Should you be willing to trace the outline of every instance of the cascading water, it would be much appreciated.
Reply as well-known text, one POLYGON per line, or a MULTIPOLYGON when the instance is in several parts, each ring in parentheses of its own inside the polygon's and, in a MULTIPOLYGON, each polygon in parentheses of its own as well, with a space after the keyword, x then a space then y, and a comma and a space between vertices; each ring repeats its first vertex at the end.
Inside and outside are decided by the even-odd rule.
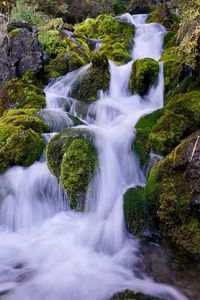
MULTIPOLYGON (((37 162, 32 166, 25 169, 17 167, 10 170, 0 177, 1 185, 0 196, 1 200, 0 217, 3 226, 0 233, 1 244, 0 251, 0 299, 5 300, 80 300, 106 300, 116 292, 127 288, 154 295, 161 295, 163 299, 183 300, 187 299, 175 289, 169 286, 156 283, 141 272, 138 277, 139 268, 135 265, 140 260, 137 254, 139 244, 137 240, 129 237, 125 229, 123 213, 123 195, 129 186, 145 185, 145 179, 139 165, 136 155, 132 154, 131 147, 134 136, 134 126, 140 117, 163 106, 163 69, 161 63, 159 79, 157 85, 152 87, 148 95, 143 99, 137 95, 130 96, 128 89, 128 83, 131 71, 132 63, 119 67, 110 62, 110 69, 111 79, 109 92, 102 95, 96 103, 89 106, 85 115, 87 127, 95 133, 99 160, 99 167, 93 180, 93 188, 87 197, 87 209, 85 213, 79 213, 72 211, 65 205, 66 197, 56 180, 49 172, 44 162, 37 162)), ((165 29, 159 24, 139 24, 145 22, 146 16, 125 16, 136 25, 136 37, 133 52, 133 58, 144 57, 153 57, 158 59, 162 51, 162 37, 165 29), (149 34, 153 35, 153 51, 151 45, 152 39, 149 34), (145 51, 138 51, 140 46, 145 51)), ((71 107, 70 112, 79 115, 77 108, 77 101, 67 98, 72 84, 83 72, 87 71, 89 65, 59 79, 46 88, 47 109, 52 111, 50 116, 61 112, 63 119, 63 111, 66 105, 71 107)))

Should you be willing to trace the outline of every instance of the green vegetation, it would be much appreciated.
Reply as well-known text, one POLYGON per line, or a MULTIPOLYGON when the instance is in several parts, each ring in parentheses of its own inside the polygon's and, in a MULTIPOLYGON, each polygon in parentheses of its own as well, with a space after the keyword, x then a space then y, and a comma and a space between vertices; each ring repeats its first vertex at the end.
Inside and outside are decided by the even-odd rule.
POLYGON ((107 91, 109 87, 110 74, 108 70, 108 66, 107 68, 103 67, 90 67, 87 71, 80 76, 77 81, 73 84, 71 92, 71 96, 76 99, 86 101, 93 101, 97 100, 99 95, 99 91, 102 90, 107 91), (87 83, 89 82, 90 84, 87 83))
POLYGON ((60 181, 61 184, 67 192, 70 202, 71 207, 79 211, 84 211, 85 199, 86 193, 91 179, 96 167, 97 167, 98 161, 96 150, 92 142, 94 136, 88 130, 82 129, 69 128, 65 130, 60 134, 56 135, 47 146, 47 163, 50 170, 60 181))
POLYGON ((134 143, 134 150, 138 156, 140 160, 141 165, 144 166, 148 162, 150 150, 151 150, 152 146, 149 139, 149 134, 151 133, 152 129, 162 115, 163 113, 163 108, 141 118, 137 123, 135 127, 136 129, 136 137, 134 143))
POLYGON ((3 112, 11 108, 30 108, 39 109, 43 108, 46 104, 45 95, 42 89, 27 81, 23 79, 13 79, 11 80, 6 82, 0 89, 0 117, 3 113, 3 112))
POLYGON ((159 64, 155 60, 148 58, 144 58, 146 59, 139 59, 134 62, 132 67, 132 71, 129 85, 131 93, 137 93, 143 96, 148 93, 150 87, 154 84, 156 84, 157 78, 158 80, 159 68, 159 64))
POLYGON ((78 36, 88 38, 102 39, 103 41, 99 51, 103 55, 107 57, 107 58, 118 62, 123 63, 127 62, 131 60, 130 50, 132 45, 135 29, 133 25, 117 21, 112 15, 101 15, 95 19, 87 19, 80 24, 75 25, 75 34, 78 36))
POLYGON ((200 255, 200 231, 198 201, 198 183, 199 177, 195 170, 197 170, 198 152, 193 152, 195 148, 199 150, 199 144, 195 144, 200 132, 197 132, 185 140, 177 147, 162 161, 157 164, 152 170, 148 179, 146 190, 146 196, 148 200, 157 204, 158 215, 161 223, 162 232, 174 243, 180 248, 192 255, 200 255))
POLYGON ((159 300, 159 298, 146 295, 140 293, 136 293, 130 290, 126 290, 123 292, 117 293, 111 298, 108 300, 159 300))
POLYGON ((158 8, 156 9, 148 16, 147 21, 149 23, 158 23, 162 24, 165 28, 171 31, 177 30, 178 28, 179 19, 176 15, 171 12, 166 4, 161 4, 163 5, 158 6, 158 8))
POLYGON ((164 113, 153 128, 149 135, 149 139, 152 146, 154 150, 158 153, 162 155, 166 155, 170 153, 174 147, 178 145, 181 140, 199 128, 200 124, 200 91, 194 91, 183 94, 179 94, 169 100, 164 109, 164 113))

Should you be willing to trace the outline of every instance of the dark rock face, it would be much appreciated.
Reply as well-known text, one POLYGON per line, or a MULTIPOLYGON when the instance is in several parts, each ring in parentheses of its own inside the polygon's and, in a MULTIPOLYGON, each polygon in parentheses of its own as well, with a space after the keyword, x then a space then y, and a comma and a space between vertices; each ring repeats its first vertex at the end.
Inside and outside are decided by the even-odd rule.
POLYGON ((22 21, 17 21, 13 20, 8 24, 7 29, 9 32, 9 34, 5 33, 0 36, 0 86, 6 81, 16 76, 22 76, 30 69, 35 72, 38 72, 43 67, 44 59, 43 60, 44 54, 40 47, 37 35, 37 32, 35 28, 31 26, 26 22, 22 21))

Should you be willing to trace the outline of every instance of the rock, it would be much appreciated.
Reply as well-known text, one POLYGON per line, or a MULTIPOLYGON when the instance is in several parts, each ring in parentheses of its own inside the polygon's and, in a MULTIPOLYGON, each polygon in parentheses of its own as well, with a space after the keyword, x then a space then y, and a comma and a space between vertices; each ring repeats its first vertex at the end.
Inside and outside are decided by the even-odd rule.
POLYGON ((149 136, 150 142, 154 151, 158 154, 162 155, 166 155, 170 153, 173 149, 176 146, 180 143, 181 139, 185 138, 189 134, 190 134, 199 129, 200 123, 200 91, 193 91, 183 94, 179 94, 172 98, 168 101, 164 108, 164 113, 154 126, 149 136))
POLYGON ((132 68, 131 76, 129 85, 131 93, 137 93, 142 96, 146 95, 152 85, 156 84, 157 78, 158 80, 159 68, 159 63, 154 60, 150 58, 147 58, 143 59, 139 59, 134 62, 132 68))
POLYGON ((7 27, 9 34, 3 34, 0 38, 0 85, 2 85, 5 81, 17 76, 22 76, 30 69, 36 72, 40 71, 42 69, 44 61, 43 58, 43 53, 39 45, 36 29, 26 22, 19 20, 11 20, 7 27))
POLYGON ((197 131, 184 140, 165 158, 161 161, 151 170, 145 191, 146 197, 149 201, 154 202, 161 225, 161 230, 164 235, 180 249, 181 249, 193 256, 200 255, 200 205, 199 207, 200 191, 199 187, 200 179, 200 165, 199 161, 200 149, 200 131, 197 131))
POLYGON ((37 72, 42 69, 43 65, 43 53, 39 45, 38 39, 37 37, 37 33, 34 29, 32 32, 26 28, 15 29, 13 30, 9 33, 10 39, 10 57, 11 65, 16 67, 16 73, 18 76, 22 76, 30 69, 34 71, 35 72, 37 72))
POLYGON ((133 291, 129 290, 125 290, 124 292, 119 292, 113 295, 109 300, 159 300, 159 298, 146 295, 145 295, 141 293, 137 293, 133 291))
POLYGON ((33 81, 27 81, 23 78, 21 79, 13 79, 5 83, 0 89, 0 117, 3 113, 3 112, 11 108, 32 108, 39 109, 43 108, 46 104, 45 95, 44 91, 40 88, 36 86, 31 82, 33 81))
POLYGON ((149 135, 151 132, 153 127, 157 122, 162 115, 163 113, 163 109, 160 109, 152 113, 141 118, 137 123, 135 127, 136 131, 136 138, 135 138, 133 147, 140 160, 141 166, 147 166, 147 163, 149 159, 149 154, 151 150, 152 146, 149 139, 149 135))
POLYGON ((147 19, 147 23, 159 23, 163 25, 167 30, 173 31, 178 29, 179 18, 174 14, 172 13, 166 3, 163 4, 158 6, 158 8, 149 15, 147 19))
POLYGON ((87 189, 98 163, 96 148, 93 144, 93 134, 89 130, 82 128, 68 128, 61 133, 55 136, 50 142, 47 147, 47 163, 50 170, 59 180, 62 186, 67 192, 70 204, 72 208, 78 211, 83 211, 85 207, 85 202, 87 189))
MULTIPOLYGON (((71 91, 71 97, 72 97, 78 100, 87 101, 94 101, 98 99, 100 90, 107 91, 109 87, 110 75, 108 69, 109 68, 99 67, 94 67, 92 66, 84 73, 79 77, 73 85, 71 91), (87 83, 89 82, 90 84, 87 83)), ((97 60, 95 64, 98 64, 97 60)))

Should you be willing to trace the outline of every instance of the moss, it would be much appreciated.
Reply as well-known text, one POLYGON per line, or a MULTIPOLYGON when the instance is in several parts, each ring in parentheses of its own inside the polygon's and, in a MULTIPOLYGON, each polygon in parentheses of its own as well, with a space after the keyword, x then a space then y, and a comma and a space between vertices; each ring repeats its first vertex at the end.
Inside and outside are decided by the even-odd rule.
POLYGON ((43 108, 46 104, 45 95, 42 89, 39 88, 34 85, 29 83, 22 79, 14 79, 5 83, 0 89, 0 116, 6 110, 12 108, 32 108, 39 109, 43 108))
POLYGON ((35 160, 39 160, 42 154, 44 147, 44 143, 43 139, 39 136, 40 135, 31 129, 25 130, 24 131, 23 127, 18 126, 16 127, 12 125, 8 124, 4 124, 2 123, 0 127, 0 146, 1 144, 0 153, 0 171, 4 171, 8 167, 14 165, 28 166, 32 164, 35 160))
POLYGON ((170 31, 166 33, 164 37, 163 43, 164 49, 170 48, 175 46, 176 44, 176 32, 172 31, 170 31))
POLYGON ((156 83, 158 77, 159 71, 159 64, 155 60, 148 58, 144 58, 146 59, 139 59, 134 62, 132 68, 131 76, 129 84, 131 93, 137 93, 143 96, 148 93, 149 89, 152 85, 156 83))
POLYGON ((13 109, 11 109, 5 113, 4 114, 0 120, 0 124, 8 125, 11 124, 16 127, 19 126, 26 130, 28 129, 32 129, 36 132, 40 133, 45 133, 49 132, 49 128, 48 125, 35 115, 36 111, 37 110, 31 109, 17 109, 19 110, 13 109))
POLYGON ((140 187, 135 187, 137 188, 130 188, 124 195, 124 212, 126 224, 128 231, 134 234, 142 234, 145 228, 146 211, 144 193, 144 188, 140 187))
POLYGON ((134 141, 134 150, 139 157, 141 165, 144 166, 147 162, 149 158, 149 154, 152 146, 149 140, 149 135, 151 132, 153 126, 157 123, 158 119, 162 116, 163 112, 163 108, 141 118, 137 123, 135 127, 136 129, 136 137, 134 141))
POLYGON ((96 19, 88 19, 80 24, 75 25, 75 34, 78 36, 83 36, 86 38, 103 39, 103 42, 100 48, 99 52, 105 56, 109 59, 119 62, 123 62, 123 63, 127 62, 131 60, 130 51, 132 46, 133 38, 135 31, 135 29, 133 25, 117 21, 113 16, 109 15, 101 15, 96 19), (113 46, 117 43, 120 43, 120 49, 117 49, 117 46, 113 46))
POLYGON ((99 68, 91 66, 85 73, 81 75, 73 85, 71 91, 71 97, 72 97, 79 100, 88 101, 93 101, 98 99, 99 93, 100 90, 107 91, 109 87, 110 75, 108 69, 109 68, 99 68))
POLYGON ((199 131, 198 131, 181 142, 165 159, 160 162, 151 170, 145 191, 145 197, 154 204, 155 209, 158 213, 159 221, 160 219, 162 233, 169 239, 179 248, 191 255, 195 256, 200 254, 200 229, 199 214, 200 212, 198 204, 199 194, 199 171, 198 166, 200 145, 198 141, 199 131))
POLYGON ((61 47, 65 48, 67 47, 67 43, 65 39, 63 39, 61 35, 59 30, 53 29, 55 30, 43 30, 39 31, 38 38, 41 45, 44 51, 45 51, 50 55, 56 52, 57 47, 61 47))
POLYGON ((149 15, 147 19, 147 23, 158 23, 162 24, 165 28, 171 31, 176 30, 178 29, 179 19, 176 14, 171 13, 169 9, 166 4, 162 4, 153 12, 149 15))
POLYGON ((164 52, 160 59, 160 61, 164 61, 164 77, 165 91, 166 99, 170 99, 169 98, 172 94, 174 89, 178 86, 181 80, 183 71, 184 71, 184 66, 182 62, 182 60, 178 55, 177 48, 175 47, 168 47, 164 52))
POLYGON ((92 143, 93 137, 92 133, 84 129, 78 128, 79 129, 72 128, 68 128, 61 133, 55 136, 50 142, 47 147, 47 163, 50 170, 60 181, 62 185, 67 191, 71 207, 77 210, 84 210, 84 203, 89 182, 92 176, 97 165, 97 155, 96 150, 92 143))
POLYGON ((133 291, 127 289, 123 292, 119 292, 114 295, 113 296, 113 297, 108 300, 159 300, 159 298, 151 296, 145 295, 140 293, 136 293, 133 291))
POLYGON ((199 128, 200 124, 200 91, 194 91, 183 94, 179 94, 169 100, 167 104, 165 105, 164 114, 158 121, 154 127, 149 135, 149 139, 152 146, 156 153, 163 155, 166 155, 171 152, 174 147, 178 145, 181 140, 199 128))
POLYGON ((78 139, 73 140, 69 147, 67 149, 64 155, 61 166, 60 182, 64 189, 67 190, 68 196, 70 200, 70 204, 72 208, 83 212, 85 201, 85 196, 87 191, 88 185, 94 172, 94 170, 97 164, 96 152, 95 148, 92 143, 84 139, 76 138, 78 139))

